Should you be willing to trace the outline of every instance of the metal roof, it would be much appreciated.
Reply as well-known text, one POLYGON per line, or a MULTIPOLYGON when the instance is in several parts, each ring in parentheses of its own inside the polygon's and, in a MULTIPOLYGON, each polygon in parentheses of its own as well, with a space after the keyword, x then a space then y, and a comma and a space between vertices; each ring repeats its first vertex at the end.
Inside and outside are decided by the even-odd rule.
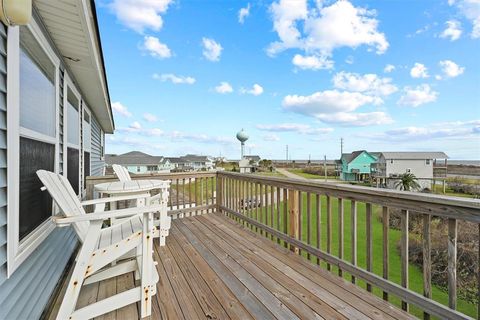
POLYGON ((411 160, 430 159, 448 159, 448 156, 443 152, 382 152, 383 157, 386 159, 411 160))
POLYGON ((119 155, 107 154, 105 156, 105 162, 109 165, 117 164, 120 165, 157 165, 163 160, 163 156, 152 156, 148 154, 141 152, 137 151, 133 151, 123 154, 119 155))

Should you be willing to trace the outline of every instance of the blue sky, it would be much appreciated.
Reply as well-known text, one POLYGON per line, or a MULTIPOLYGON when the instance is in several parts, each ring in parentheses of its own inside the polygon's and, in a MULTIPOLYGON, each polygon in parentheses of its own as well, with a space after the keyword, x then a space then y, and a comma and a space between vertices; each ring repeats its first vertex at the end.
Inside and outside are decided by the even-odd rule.
POLYGON ((193 153, 239 158, 240 148, 234 134, 243 128, 248 132, 247 152, 266 158, 284 159, 287 144, 292 159, 337 158, 340 152, 340 138, 344 137, 344 151, 364 149, 372 151, 444 151, 453 159, 480 159, 480 0, 416 1, 324 1, 289 0, 281 1, 115 0, 96 2, 116 130, 115 134, 107 137, 107 153, 118 153, 139 150, 153 154, 171 156, 193 153))

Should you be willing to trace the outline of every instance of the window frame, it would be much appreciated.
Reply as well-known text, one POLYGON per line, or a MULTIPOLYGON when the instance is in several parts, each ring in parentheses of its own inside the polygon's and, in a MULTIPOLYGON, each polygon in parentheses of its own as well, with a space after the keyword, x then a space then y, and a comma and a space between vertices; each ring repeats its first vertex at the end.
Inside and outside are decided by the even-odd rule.
MULTIPOLYGON (((55 53, 35 19, 31 19, 31 23, 23 27, 28 28, 41 48, 55 67, 55 133, 55 138, 34 131, 20 126, 20 27, 8 27, 7 32, 7 55, 8 59, 7 68, 7 125, 8 129, 7 142, 7 180, 8 184, 7 199, 7 277, 10 277, 13 273, 46 238, 54 230, 55 225, 50 218, 46 220, 21 240, 19 236, 19 227, 20 214, 19 210, 20 164, 20 136, 55 145, 54 171, 58 173, 60 160, 59 155, 59 102, 60 60, 55 53)), ((56 213, 52 206, 52 214, 56 213)))
POLYGON ((81 159, 84 159, 80 163, 81 176, 82 178, 81 184, 79 189, 82 196, 86 195, 86 188, 84 188, 86 179, 85 172, 86 161, 85 156, 85 152, 89 152, 89 163, 90 173, 91 175, 92 143, 92 113, 84 101, 80 104, 82 105, 81 124, 80 128, 81 132, 81 159), (85 147, 85 136, 84 131, 85 123, 84 125, 85 119, 85 114, 88 114, 89 120, 88 124, 90 128, 90 144, 89 142, 90 147, 88 148, 85 147))
POLYGON ((64 166, 63 171, 65 176, 67 176, 68 168, 68 148, 73 148, 79 150, 79 159, 78 178, 79 183, 78 187, 79 193, 77 196, 81 196, 83 187, 82 178, 81 180, 82 170, 82 152, 83 148, 82 143, 82 123, 83 119, 81 110, 83 104, 81 95, 75 86, 72 80, 66 72, 64 76, 63 96, 63 100, 64 110, 63 115, 64 131, 64 135, 63 153, 64 157, 63 162, 64 166), (69 88, 78 100, 78 117, 79 121, 78 132, 79 141, 78 145, 73 144, 68 142, 68 102, 68 90, 69 88))

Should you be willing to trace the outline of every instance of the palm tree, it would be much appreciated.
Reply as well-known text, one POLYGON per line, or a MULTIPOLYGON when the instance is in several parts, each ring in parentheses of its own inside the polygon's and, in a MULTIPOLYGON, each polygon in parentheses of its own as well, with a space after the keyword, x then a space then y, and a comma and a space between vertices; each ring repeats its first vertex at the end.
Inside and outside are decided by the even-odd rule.
POLYGON ((420 189, 420 185, 418 184, 417 179, 415 175, 411 173, 405 173, 401 175, 400 176, 400 180, 395 183, 395 188, 399 188, 401 190, 407 191, 411 191, 420 189))

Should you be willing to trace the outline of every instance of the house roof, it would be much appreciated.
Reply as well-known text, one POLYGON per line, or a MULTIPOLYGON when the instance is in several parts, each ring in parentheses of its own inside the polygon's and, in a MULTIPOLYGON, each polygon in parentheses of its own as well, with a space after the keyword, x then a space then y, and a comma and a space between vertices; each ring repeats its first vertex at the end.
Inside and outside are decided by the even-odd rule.
POLYGON ((381 153, 385 159, 411 160, 430 159, 448 159, 448 156, 443 152, 383 152, 381 153))
POLYGON ((260 156, 256 155, 245 155, 244 158, 255 161, 259 161, 261 160, 260 156))
POLYGON ((188 154, 180 158, 183 160, 187 162, 205 162, 209 161, 209 157, 200 155, 198 155, 188 154))
POLYGON ((136 151, 132 151, 121 155, 107 154, 105 156, 105 162, 109 165, 117 164, 122 165, 158 165, 164 158, 160 156, 153 156, 142 152, 136 151))
POLYGON ((41 23, 48 32, 49 37, 55 45, 73 81, 82 93, 82 97, 95 115, 102 129, 107 133, 114 133, 114 125, 102 49, 94 0, 64 0, 60 1, 42 0, 35 0, 34 5, 34 15, 40 17, 41 23))

